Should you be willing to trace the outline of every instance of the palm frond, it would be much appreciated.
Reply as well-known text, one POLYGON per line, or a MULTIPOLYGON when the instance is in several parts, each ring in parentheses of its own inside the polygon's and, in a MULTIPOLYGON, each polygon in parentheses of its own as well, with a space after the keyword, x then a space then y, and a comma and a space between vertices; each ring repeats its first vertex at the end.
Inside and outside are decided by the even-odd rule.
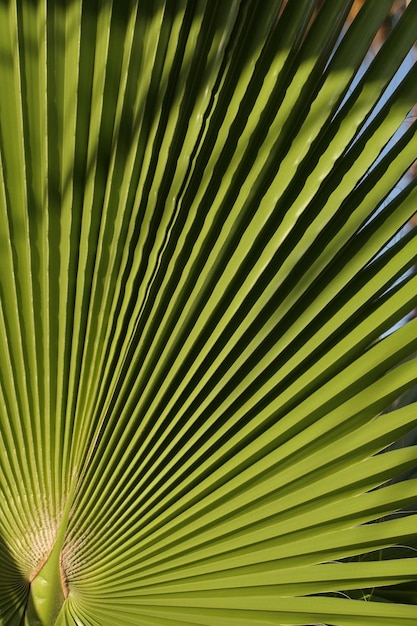
POLYGON ((353 21, 347 19, 352 3, 345 0, 169 0, 67 0, 0 0, 0 562, 0 623, 5 625, 36 624, 65 626, 326 624, 337 626, 413 626, 417 618, 415 587, 417 576, 415 506, 417 495, 416 445, 392 446, 417 427, 415 404, 392 404, 417 383, 417 318, 392 330, 417 304, 416 227, 402 231, 416 211, 417 181, 404 178, 415 159, 417 122, 409 115, 417 100, 417 65, 412 62, 394 87, 392 81, 416 42, 417 0, 411 2, 371 61, 366 53, 393 4, 392 0, 366 0, 353 21))

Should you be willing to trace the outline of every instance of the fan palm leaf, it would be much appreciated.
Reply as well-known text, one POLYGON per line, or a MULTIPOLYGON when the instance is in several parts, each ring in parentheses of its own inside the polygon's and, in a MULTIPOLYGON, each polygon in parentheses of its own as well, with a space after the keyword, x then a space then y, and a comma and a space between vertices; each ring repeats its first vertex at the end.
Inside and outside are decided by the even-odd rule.
POLYGON ((392 0, 366 0, 353 21, 347 21, 352 1, 165 0, 113 2, 109 0, 0 0, 0 541, 0 620, 3 625, 90 626, 325 624, 337 626, 411 626, 416 623, 415 586, 417 579, 415 504, 417 496, 416 445, 392 446, 417 426, 416 404, 392 405, 417 382, 417 318, 391 331, 417 304, 416 229, 402 230, 416 211, 417 181, 403 178, 415 160, 417 123, 408 117, 417 100, 417 65, 410 65, 395 85, 392 81, 416 41, 417 1, 413 0, 371 61, 366 53, 393 4, 392 0))

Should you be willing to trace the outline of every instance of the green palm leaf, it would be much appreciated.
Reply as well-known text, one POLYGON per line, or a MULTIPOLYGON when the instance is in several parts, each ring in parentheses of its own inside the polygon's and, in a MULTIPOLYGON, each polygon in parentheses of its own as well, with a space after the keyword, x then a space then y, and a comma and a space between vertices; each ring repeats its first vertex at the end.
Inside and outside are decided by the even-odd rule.
POLYGON ((352 1, 164 0, 113 2, 109 0, 0 0, 0 560, 0 622, 6 626, 23 624, 99 626, 317 624, 340 626, 411 626, 416 623, 416 479, 407 472, 416 465, 416 446, 392 446, 417 426, 415 403, 384 410, 416 383, 417 319, 389 332, 417 303, 415 228, 398 237, 416 209, 417 183, 402 178, 415 159, 417 122, 403 124, 417 99, 417 65, 412 66, 396 88, 387 88, 416 40, 417 2, 413 0, 376 56, 363 63, 372 41, 393 1, 368 0, 348 28, 346 22, 352 1))

